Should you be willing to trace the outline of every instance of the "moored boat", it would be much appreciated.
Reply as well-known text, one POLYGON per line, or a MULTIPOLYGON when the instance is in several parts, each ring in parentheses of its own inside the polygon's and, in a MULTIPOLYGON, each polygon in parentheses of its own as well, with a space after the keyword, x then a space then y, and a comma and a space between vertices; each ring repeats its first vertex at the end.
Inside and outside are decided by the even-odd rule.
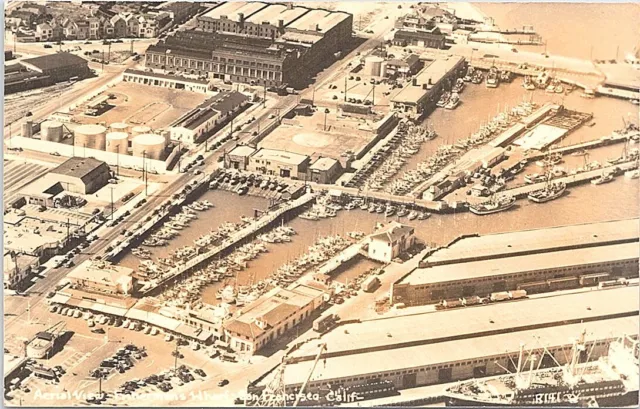
POLYGON ((516 198, 512 196, 503 196, 499 197, 495 196, 490 199, 491 200, 485 202, 472 205, 469 206, 469 210, 473 213, 477 215, 486 215, 495 213, 507 210, 514 206, 516 202, 516 198))
POLYGON ((559 198, 565 193, 567 185, 563 182, 557 182, 555 183, 548 183, 543 189, 532 192, 528 194, 528 199, 536 203, 543 203, 559 198))

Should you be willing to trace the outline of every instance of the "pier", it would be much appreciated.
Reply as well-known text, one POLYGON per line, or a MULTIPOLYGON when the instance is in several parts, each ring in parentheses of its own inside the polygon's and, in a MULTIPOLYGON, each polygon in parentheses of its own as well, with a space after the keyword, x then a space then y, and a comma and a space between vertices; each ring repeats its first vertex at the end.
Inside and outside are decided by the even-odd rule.
POLYGON ((242 243, 245 239, 258 233, 289 213, 304 206, 314 200, 318 194, 315 193, 307 193, 297 199, 283 205, 266 213, 256 221, 236 232, 216 247, 189 260, 186 263, 180 264, 170 270, 159 280, 150 281, 146 287, 140 292, 145 296, 163 286, 169 284, 182 275, 187 272, 197 268, 202 264, 222 253, 228 249, 242 243))

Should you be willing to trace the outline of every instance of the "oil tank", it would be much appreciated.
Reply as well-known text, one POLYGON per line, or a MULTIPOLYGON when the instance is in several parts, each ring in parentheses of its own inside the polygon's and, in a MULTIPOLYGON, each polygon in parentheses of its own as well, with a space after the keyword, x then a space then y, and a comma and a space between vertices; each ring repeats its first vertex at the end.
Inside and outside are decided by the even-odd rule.
POLYGON ((78 126, 74 130, 74 145, 98 150, 105 150, 106 140, 106 129, 103 125, 86 124, 78 126))
POLYGON ((384 60, 383 58, 376 56, 370 56, 365 59, 364 66, 363 74, 365 75, 378 77, 381 76, 381 67, 384 60))
POLYGON ((170 136, 170 132, 171 131, 165 130, 160 133, 164 138, 165 142, 165 146, 167 146, 169 145, 171 141, 170 136))
POLYGON ((112 132, 129 132, 129 125, 128 125, 125 123, 120 122, 118 123, 113 123, 109 126, 109 130, 112 132))
POLYGON ((61 142, 63 138, 63 123, 56 121, 46 121, 41 124, 40 134, 41 132, 41 140, 46 141, 57 142, 61 142))
POLYGON ((134 137, 140 135, 146 134, 150 134, 152 129, 148 126, 143 125, 139 125, 131 128, 131 136, 134 137))
POLYGON ((117 153, 125 155, 128 153, 128 140, 129 134, 126 132, 110 132, 106 134, 106 151, 108 152, 117 153))
POLYGON ((381 65, 380 77, 386 77, 387 75, 387 71, 388 65, 387 61, 383 61, 381 65))
POLYGON ((33 135, 33 122, 29 120, 22 124, 22 136, 26 138, 31 138, 33 135))
POLYGON ((133 156, 144 157, 151 159, 161 160, 165 145, 165 140, 163 136, 152 134, 143 134, 135 136, 132 142, 133 150, 133 156))

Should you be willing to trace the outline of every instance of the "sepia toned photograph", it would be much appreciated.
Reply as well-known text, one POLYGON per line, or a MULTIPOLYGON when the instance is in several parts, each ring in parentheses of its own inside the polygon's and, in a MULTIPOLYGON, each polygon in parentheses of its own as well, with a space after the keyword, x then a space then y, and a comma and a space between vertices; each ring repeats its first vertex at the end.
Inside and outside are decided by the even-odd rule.
POLYGON ((639 403, 640 108, 640 3, 327 1, 98 1, 10 0, 4 2, 3 287, 3 407, 530 407, 637 408, 639 403))

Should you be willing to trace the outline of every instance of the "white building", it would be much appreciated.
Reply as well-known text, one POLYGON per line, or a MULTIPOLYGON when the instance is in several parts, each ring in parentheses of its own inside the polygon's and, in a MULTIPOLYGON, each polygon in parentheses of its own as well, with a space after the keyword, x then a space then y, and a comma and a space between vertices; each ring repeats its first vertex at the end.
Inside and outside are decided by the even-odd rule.
POLYGON ((31 256, 23 254, 19 254, 14 252, 5 252, 3 260, 4 278, 4 289, 18 289, 24 281, 28 278, 31 272, 39 266, 39 261, 38 257, 31 256))
POLYGON ((408 249, 413 246, 415 240, 414 236, 414 228, 393 221, 379 231, 369 236, 368 251, 368 257, 374 260, 386 263, 390 262, 399 255, 408 249))
POLYGON ((116 266, 103 262, 87 260, 67 275, 67 279, 80 290, 110 294, 130 295, 133 290, 134 282, 132 269, 120 266, 116 266))

